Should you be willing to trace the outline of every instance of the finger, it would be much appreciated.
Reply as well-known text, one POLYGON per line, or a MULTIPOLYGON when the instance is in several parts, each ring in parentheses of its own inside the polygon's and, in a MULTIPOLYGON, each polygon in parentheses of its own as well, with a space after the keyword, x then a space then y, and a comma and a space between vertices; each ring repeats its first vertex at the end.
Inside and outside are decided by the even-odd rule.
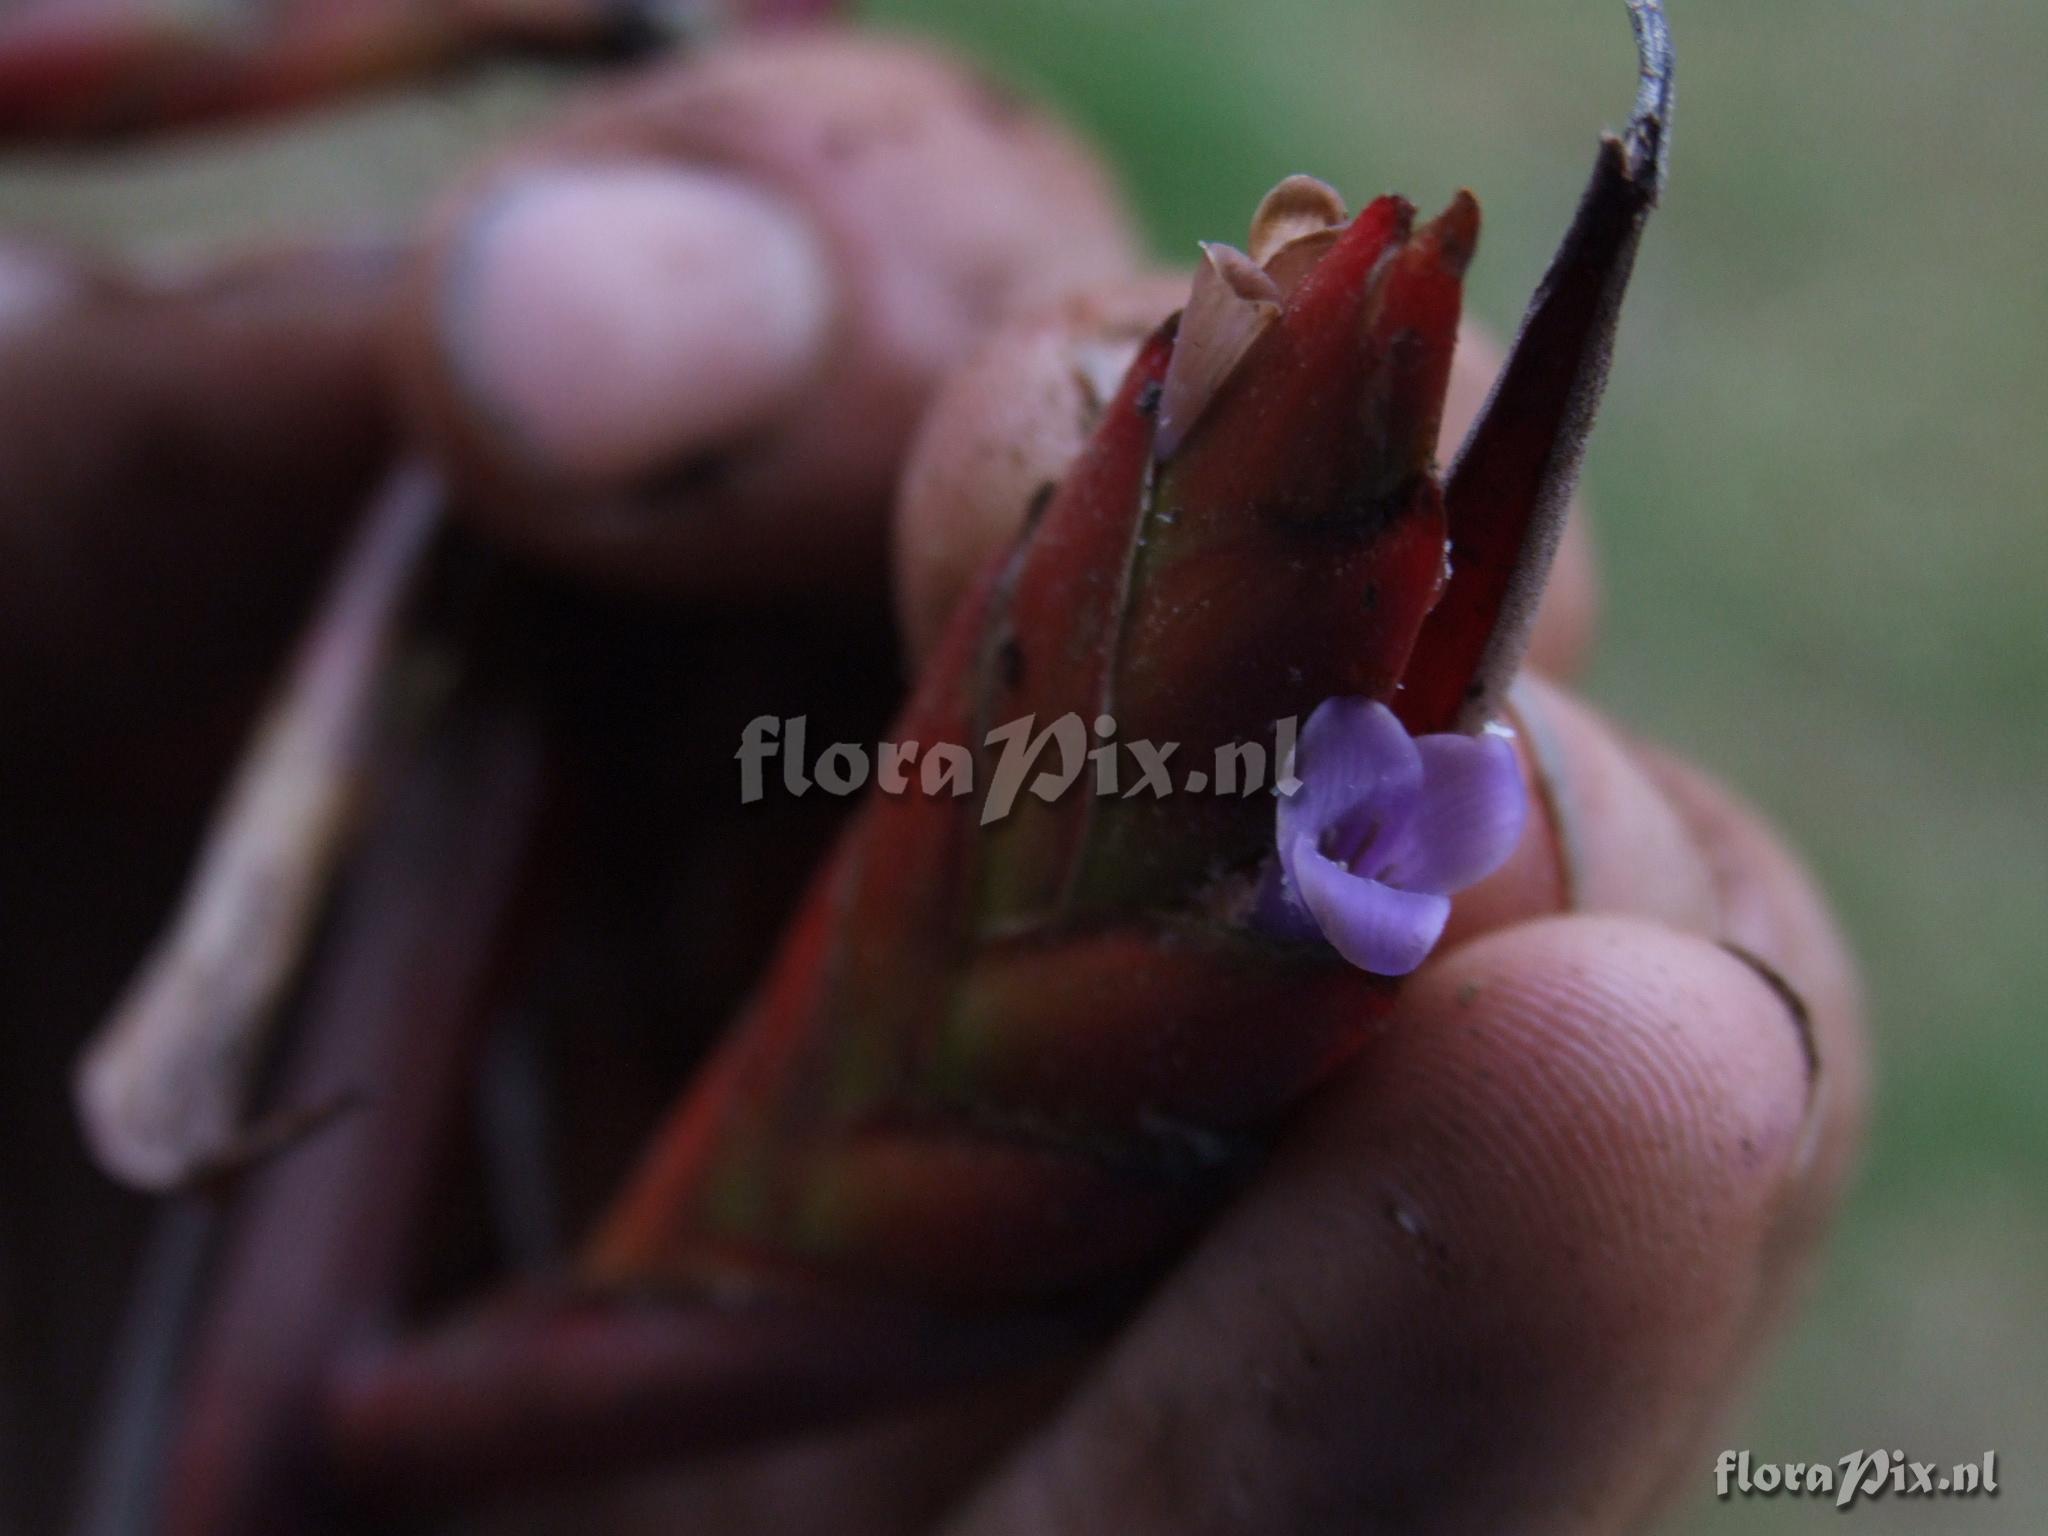
POLYGON ((1822 1064, 1796 1198, 1783 1212, 1778 1234, 1779 1311, 1793 1300, 1860 1154, 1871 1086, 1862 991, 1854 958, 1810 875, 1750 809, 1698 770, 1655 748, 1642 747, 1637 755, 1707 852, 1718 898, 1721 938, 1788 992, 1790 1003, 1805 1016, 1816 1063, 1822 1064))
POLYGON ((1553 684, 1525 673, 1512 692, 1508 711, 1533 810, 1520 843, 1501 870, 1456 898, 1440 953, 1520 921, 1560 912, 1606 912, 1641 917, 1730 946, 1777 981, 1809 1015, 1815 1052, 1827 1062, 1813 1174, 1824 1204, 1854 1159, 1868 1087, 1861 993, 1852 956, 1813 877, 1757 816, 1697 769, 1621 733, 1589 706, 1553 684))
MULTIPOLYGON (((1540 720, 1546 808, 1485 913, 1463 912, 1445 954, 1411 983, 1397 1016, 1294 1137, 1246 1203, 1264 1216, 1229 1215, 1160 1302, 1080 1394, 1079 1421, 1038 1439, 990 1507, 1021 1529, 1370 1529, 1445 1501, 1436 1530, 1543 1529, 1543 1510, 1593 1511, 1564 1530, 1622 1529, 1655 1495, 1800 1283, 1853 1151, 1864 1074, 1854 978, 1813 884, 1755 822, 1690 773, 1656 759, 1554 688, 1527 683, 1517 696, 1525 747, 1540 720), (1439 1415, 1407 1497, 1399 1438, 1423 1411, 1439 1415), (1409 1272, 1454 1250, 1470 1283, 1417 1291, 1409 1272), (1359 1197, 1356 1177, 1404 1199, 1396 1214, 1359 1197), (1570 902, 1616 915, 1539 918, 1570 902), (1579 1439, 1540 1439, 1537 1429, 1581 1423, 1579 1439), (1181 1492, 1207 1513, 1146 1503, 1181 1492), (1277 1436, 1264 1418, 1275 1402, 1293 1403, 1277 1436), (1456 1504, 1468 1464, 1484 1485, 1456 1504)), ((802 1461, 813 1493, 855 1509, 875 1467, 906 1502, 954 1489, 1003 1442, 958 1437, 958 1413, 925 1418, 890 1442, 912 1450, 909 1464, 871 1460, 868 1440, 802 1461)), ((791 1462, 768 1456, 666 1489, 669 1518, 709 1496, 775 1503, 791 1462)), ((1033 1403, 1010 1424, 1028 1434, 1033 1403)))
POLYGON ((21 255, 0 278, 0 378, 0 490, 0 711, 10 723, 5 767, 77 793, 118 780, 125 798, 183 800, 217 776, 221 751, 237 734, 335 543, 390 449, 375 333, 396 269, 389 249, 362 245, 250 255, 202 272, 148 278, 68 263, 46 252, 21 255))
POLYGON ((815 32, 722 45, 606 97, 462 190, 444 211, 398 326, 397 360, 417 415, 484 526, 545 556, 617 580, 681 590, 855 585, 881 575, 883 516, 906 438, 934 386, 1002 314, 1129 270, 1134 242, 1104 174, 1072 137, 959 63, 923 46, 834 32, 815 32))
POLYGON ((1526 918, 1562 911, 1609 911, 1654 918, 1686 931, 1717 937, 1722 923, 1712 859, 1638 754, 1596 711, 1563 690, 1525 672, 1512 692, 1503 720, 1513 728, 1531 808, 1522 839, 1502 869, 1456 898, 1445 946, 1526 918))
POLYGON ((1524 924, 1463 947, 1414 980, 1393 1023, 1307 1116, 1246 1200, 1226 1215, 1070 1404, 954 1529, 961 1533, 1345 1531, 1596 1533, 1636 1530, 1729 1382, 1769 1291, 1774 1232, 1794 1184, 1810 1111, 1806 1043, 1781 994, 1723 948, 1643 920, 1581 916, 1524 924))
MULTIPOLYGON (((1661 1486, 1712 1398, 1733 1382, 1804 1273, 1850 1157, 1863 1076, 1853 977, 1813 885, 1759 827, 1700 785, 1698 803, 1723 807, 1718 823, 1672 788, 1674 773, 1564 695, 1537 683, 1517 695, 1525 747, 1541 718, 1547 806, 1485 913, 1462 913, 1445 955, 1412 982, 1399 1014, 1330 1098, 1351 1109, 1312 1108, 1307 1136, 1393 1125, 1391 1187, 1425 1191, 1441 1148, 1400 1134, 1401 1115, 1515 1129, 1520 1140, 1487 1166, 1451 1161, 1458 1199, 1476 1209, 1471 1238, 1507 1301, 1533 1296, 1529 1337, 1553 1341, 1555 1372, 1574 1371, 1582 1335, 1640 1321, 1632 1287, 1670 1308, 1592 1357, 1582 1378, 1546 1381, 1552 1399, 1510 1398, 1499 1410, 1544 1422, 1591 1405, 1610 1415, 1641 1409, 1640 1433, 1592 1456, 1585 1485, 1607 1487, 1605 1468, 1630 1463, 1606 1511, 1636 1510, 1661 1486), (1718 1186, 1733 1217, 1694 1233, 1725 1268, 1684 1274, 1697 1306, 1670 1288, 1663 1237, 1630 1226, 1642 1208, 1670 1214, 1678 1234, 1718 1186), (1520 1277, 1509 1262, 1555 1255, 1550 1229, 1624 1269, 1614 1288, 1571 1292, 1574 1275, 1520 1277), (1663 921, 1583 917, 1527 922, 1570 901, 1609 912, 1651 914, 1663 921), (1588 1210, 1552 1207, 1581 1184, 1599 1198, 1588 1210), (1717 1156, 1657 1160, 1675 1144, 1717 1156), (1593 1132, 1593 1108, 1608 1117, 1612 1135, 1593 1132), (1501 1019, 1471 1009, 1511 1000, 1501 1019), (1817 1021, 1811 1056, 1801 1015, 1817 1021), (1586 1136, 1552 1155, 1549 1141, 1586 1136), (1577 867, 1561 873, 1568 841, 1577 867), (1615 1393, 1648 1394, 1617 1407, 1615 1393)), ((1379 1349, 1436 1328, 1455 1363, 1519 1322, 1486 1315, 1494 1334, 1468 1346, 1471 1318, 1384 1284, 1384 1252, 1355 1267, 1349 1248, 1315 1245, 1344 1209, 1317 1183, 1288 1196, 1278 1221, 1292 1236, 1233 1240, 1249 1332, 1238 1354, 1213 1320, 1142 1318, 1133 1337, 1163 1329, 1155 1354, 1208 1360, 1223 1346, 1217 1377, 1285 1383, 1307 1329, 1325 1372, 1300 1390, 1371 1399, 1385 1371, 1342 1354, 1356 1318, 1380 1320, 1379 1349)), ((703 1509, 788 1510, 792 1474, 812 1497, 849 1513, 847 1529, 904 1529, 892 1514, 951 1495, 1015 1433, 1027 1433, 1043 1402, 998 1388, 985 1401, 993 1420, 946 1411, 888 1431, 886 1458, 865 1433, 782 1455, 749 1458, 637 1493, 670 1522, 703 1509)), ((1186 1479, 1207 1502, 1228 1494, 1205 1469, 1253 1466, 1308 1493, 1351 1470, 1267 1464, 1279 1452, 1238 1425, 1210 1422, 1236 1400, 1208 1387, 1178 1395, 1148 1375, 1128 1395, 1159 1398, 1192 1440, 1186 1465, 1149 1451, 1101 1475, 1146 1484, 1186 1479)), ((1352 1442, 1317 1441, 1315 1455, 1357 1459, 1415 1405, 1379 1402, 1352 1442)), ((1346 1529, 1341 1520, 1278 1499, 1269 1525, 1258 1492, 1244 1529, 1346 1529)), ((1078 1505, 1069 1529, 1121 1528, 1132 1507, 1078 1505)), ((1483 1461, 1494 1426, 1476 1422, 1464 1454, 1510 1489, 1520 1474, 1483 1461)), ((1513 1520, 1451 1508, 1441 1529, 1525 1528, 1513 1520)), ((1587 1446, 1542 1443, 1513 1454, 1587 1463, 1587 1446)), ((1082 1441, 1141 1432, 1120 1416, 1073 1433, 1082 1441)), ((1354 1139, 1316 1162, 1358 1163, 1354 1139)), ((1175 1506, 1155 1527, 1175 1530, 1187 1511, 1175 1506)), ((1045 1512, 1028 1502, 1016 1523, 1027 1528, 1045 1512)), ((1450 1195, 1410 1216, 1433 1222, 1450 1195)), ((1043 1475, 1053 1483, 1074 1471, 1063 1461, 1043 1475)), ((1538 1507, 1557 1483, 1530 1484, 1538 1507)), ((1097 1374, 1082 1403, 1108 1390, 1097 1374)))
POLYGON ((1187 299, 1189 279, 1184 273, 1156 272, 1097 286, 1004 324, 938 391, 909 448, 897 496, 892 533, 893 584, 899 625, 908 654, 917 661, 936 645, 955 605, 993 558, 1013 545, 1036 506, 1042 506, 1092 433, 1144 339, 1187 299))
MULTIPOLYGON (((1182 274, 1156 273, 1090 290, 1003 326, 940 390, 919 428, 906 460, 895 512, 893 567, 899 623, 909 655, 918 659, 935 644, 955 604, 991 558, 1008 548, 1084 444, 1144 337, 1187 299, 1188 279, 1182 274)), ((1591 645, 1598 605, 1593 550, 1582 507, 1573 507, 1531 639, 1530 662, 1558 677, 1576 673, 1591 645)), ((1448 460, 1483 405, 1505 356, 1490 336, 1468 323, 1455 355, 1439 451, 1448 460)))
POLYGON ((1782 1204, 1773 1261, 1775 1317, 1797 1294, 1860 1152, 1870 1081, 1861 992, 1853 959, 1815 881, 1760 819, 1702 773, 1619 733, 1589 708, 1554 686, 1525 674, 1511 697, 1510 713, 1535 809, 1521 844, 1503 869, 1457 899, 1440 953, 1526 919, 1561 911, 1617 913, 1652 919, 1724 946, 1780 992, 1805 1026, 1818 1073, 1816 1099, 1792 1197, 1782 1204))

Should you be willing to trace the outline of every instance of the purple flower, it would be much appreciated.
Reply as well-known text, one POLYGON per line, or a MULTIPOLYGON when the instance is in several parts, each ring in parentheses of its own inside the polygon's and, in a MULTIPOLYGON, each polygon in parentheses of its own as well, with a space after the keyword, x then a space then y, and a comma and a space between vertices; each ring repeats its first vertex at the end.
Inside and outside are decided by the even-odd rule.
POLYGON ((1276 852, 1254 916, 1258 926, 1283 938, 1326 938, 1352 965, 1389 977, 1410 973, 1430 954, 1448 919, 1451 895, 1497 870, 1518 843, 1526 815, 1526 797, 1513 750, 1502 734, 1412 736, 1385 705, 1361 698, 1330 698, 1316 708, 1303 729, 1288 767, 1298 785, 1278 799, 1276 852))

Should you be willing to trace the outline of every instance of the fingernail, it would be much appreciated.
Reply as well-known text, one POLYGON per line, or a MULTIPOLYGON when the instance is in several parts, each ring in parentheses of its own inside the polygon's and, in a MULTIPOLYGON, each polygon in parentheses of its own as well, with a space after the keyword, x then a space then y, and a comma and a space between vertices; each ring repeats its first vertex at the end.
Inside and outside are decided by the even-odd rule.
POLYGON ((1542 681, 1524 674, 1510 688, 1504 713, 1525 744, 1537 806, 1552 837, 1562 908, 1575 911, 1612 911, 1657 918, 1685 931, 1717 937, 1723 929, 1715 877, 1688 823, 1613 730, 1589 710, 1542 681))
POLYGON ((526 174, 486 201, 461 239, 445 280, 441 318, 453 368, 470 401, 507 435, 516 451, 565 476, 600 484, 634 481, 772 422, 815 368, 823 352, 831 317, 830 274, 824 252, 808 224, 781 199, 729 174, 648 164, 605 165, 526 174))
POLYGON ((1821 1070, 1821 1060, 1810 1008, 1804 997, 1778 969, 1760 955, 1733 941, 1722 940, 1719 947, 1752 970, 1783 1005, 1799 1042, 1806 1070, 1807 1100, 1810 1112, 1817 1096, 1821 1070))
POLYGON ((1558 852, 1561 905, 1565 910, 1581 910, 1582 871, 1586 861, 1578 818, 1570 812, 1568 760, 1541 700, 1523 677, 1518 676, 1511 686, 1502 712, 1524 741, 1531 768, 1531 779, 1538 809, 1551 827, 1558 852))

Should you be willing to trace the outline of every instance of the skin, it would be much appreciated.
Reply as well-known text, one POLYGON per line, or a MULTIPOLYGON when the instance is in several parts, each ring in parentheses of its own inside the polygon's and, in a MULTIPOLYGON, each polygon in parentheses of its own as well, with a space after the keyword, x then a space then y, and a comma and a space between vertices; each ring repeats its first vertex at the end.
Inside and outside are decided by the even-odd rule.
MULTIPOLYGON (((1075 1378, 1030 1382, 930 1416, 617 1491, 604 1503, 533 1512, 512 1529, 672 1529, 682 1519, 725 1530, 941 1531, 953 1536, 1100 1532, 1635 1533, 1708 1476, 1717 1425, 1800 1292, 1856 1155, 1869 1080, 1855 966, 1812 879, 1755 814, 1697 770, 1637 741, 1533 668, 1517 684, 1513 712, 1538 817, 1507 867, 1460 898, 1442 949, 1411 982, 1389 1027, 1305 1112, 1265 1171, 1116 1341, 1075 1378)), ((1540 619, 1534 654, 1568 661, 1583 653, 1595 587, 1588 566, 1555 590, 1540 619)))
MULTIPOLYGON (((1450 935, 1366 1051, 1301 1114, 1266 1169, 1116 1339, 1080 1370, 997 1388, 925 1415, 500 1515, 500 1529, 1056 1533, 1640 1531, 1673 1493, 1696 1494, 1709 1472, 1714 1425, 1799 1293, 1854 1158, 1868 1084, 1857 977, 1823 898, 1772 830, 1711 779, 1611 724, 1568 689, 1595 625, 1593 554, 1580 516, 1542 614, 1513 718, 1539 814, 1509 865, 1460 899, 1450 935)), ((68 559, 0 561, 0 678, 27 679, 42 656, 63 658, 70 706, 41 714, 45 756, 5 766, 36 784, 52 762, 105 762, 109 714, 148 694, 139 743, 176 745, 166 802, 122 812, 159 829, 135 892, 109 899, 98 874, 34 853, 104 820, 120 796, 86 778, 32 799, 35 835, 11 847, 5 876, 56 893, 49 923, 11 923, 6 950, 40 955, 39 979, 11 984, 15 1015, 84 1014, 144 933, 204 784, 226 763, 293 602, 382 435, 383 367, 359 324, 333 325, 333 284, 283 279, 199 372, 169 366, 176 339, 221 302, 203 289, 149 300, 135 346, 107 349, 53 420, 25 365, 74 368, 114 302, 97 281, 38 286, 0 342, 0 462, 25 466, 0 505, 9 539, 68 559), (276 560, 168 562, 123 614, 145 631, 135 644, 101 648, 72 637, 82 617, 112 611, 137 580, 119 555, 129 530, 167 520, 200 549, 278 549, 276 560), (232 687, 199 668, 139 676, 133 657, 176 642, 203 613, 210 646, 240 625, 232 687), (170 496, 143 450, 165 419, 178 422, 189 476, 243 493, 170 496), (54 440, 107 445, 96 457, 27 451, 54 440), (179 700, 204 703, 207 732, 179 729, 179 700), (298 492, 288 508, 268 492, 283 476, 298 492)), ((969 567, 957 544, 909 524, 895 555, 898 589, 941 607, 969 567)), ((418 338, 435 330, 419 292, 364 268, 355 274, 394 323, 418 338)), ((10 1075, 61 1073, 62 1037, 9 1055, 10 1075)), ((113 1304, 90 1271, 68 1303, 81 1335, 113 1304)), ((5 1134, 61 1142, 61 1115, 44 1106, 5 1134)), ((1469 346, 1453 413, 1474 409, 1486 370, 1469 346)), ((435 420, 473 409, 476 441, 497 430, 482 410, 442 397, 435 420)))
POLYGON ((840 31, 797 31, 735 41, 599 94, 480 170, 446 199, 388 340, 412 415, 464 491, 459 504, 483 529, 597 582, 710 598, 809 587, 870 601, 883 584, 883 528, 905 441, 939 379, 1009 312, 1127 272, 1135 259, 1130 223, 1101 164, 1064 128, 962 61, 907 39, 840 31))

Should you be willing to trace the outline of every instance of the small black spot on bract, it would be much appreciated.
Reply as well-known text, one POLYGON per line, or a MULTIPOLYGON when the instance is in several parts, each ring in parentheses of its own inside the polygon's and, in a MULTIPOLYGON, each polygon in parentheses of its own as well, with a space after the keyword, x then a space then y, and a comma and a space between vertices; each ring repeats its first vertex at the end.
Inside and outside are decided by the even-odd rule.
POLYGON ((1025 669, 1025 658, 1021 647, 1013 635, 1003 640, 997 650, 997 664, 1003 685, 1006 689, 1014 691, 1022 686, 1025 669))
POLYGON ((1141 414, 1149 417, 1156 414, 1162 394, 1162 385, 1156 380, 1147 383, 1140 392, 1136 400, 1136 408, 1141 414))
POLYGON ((1024 532, 1028 533, 1034 530, 1049 506, 1057 491, 1057 483, 1050 479, 1039 484, 1032 493, 1026 509, 1023 525, 1024 532))

